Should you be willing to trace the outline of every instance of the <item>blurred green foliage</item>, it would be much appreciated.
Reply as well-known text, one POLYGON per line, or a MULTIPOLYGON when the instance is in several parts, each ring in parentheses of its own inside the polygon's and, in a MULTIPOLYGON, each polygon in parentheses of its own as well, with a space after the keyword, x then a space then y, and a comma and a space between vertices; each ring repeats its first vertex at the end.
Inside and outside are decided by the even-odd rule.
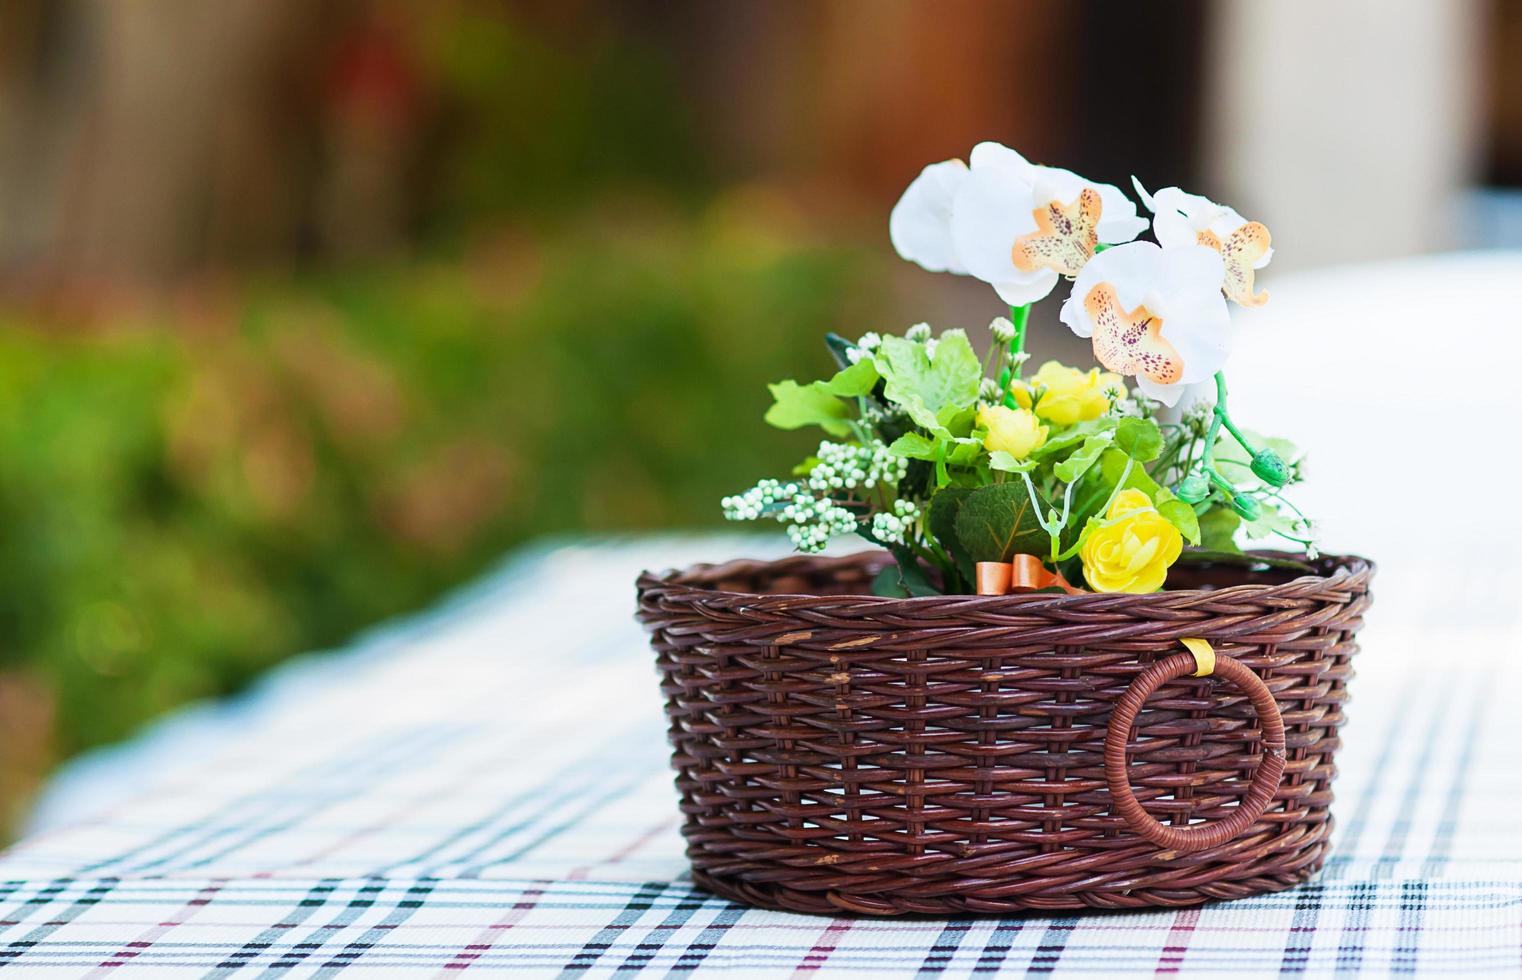
MULTIPOLYGON (((559 532, 698 526, 720 521, 719 499, 808 449, 807 438, 762 426, 769 380, 829 368, 820 335, 880 328, 884 248, 863 249, 817 231, 829 217, 766 185, 725 185, 709 168, 670 52, 617 18, 550 5, 536 11, 454 0, 408 9, 400 30, 328 39, 364 58, 287 127, 313 136, 311 153, 295 155, 292 241, 315 242, 331 175, 370 172, 336 163, 342 156, 404 168, 376 192, 406 194, 394 240, 409 244, 387 264, 333 267, 321 251, 283 257, 302 272, 187 274, 168 292, 65 274, 63 291, 0 305, 0 837, 53 764, 188 700, 232 692, 282 657, 338 644, 380 619, 423 606, 526 540, 559 532), (82 295, 88 314, 61 313, 82 295), (373 88, 382 98, 350 112, 373 88)), ((184 212, 209 227, 243 228, 242 198, 226 195, 221 216, 184 212)))
POLYGON ((500 233, 440 261, 240 287, 236 295, 210 293, 174 312, 84 332, 37 328, 13 318, 0 328, 0 681, 20 692, 51 737, 1 741, 11 800, 52 762, 87 746, 120 737, 154 714, 185 700, 235 690, 258 671, 295 652, 332 645, 378 619, 419 606, 526 539, 560 530, 702 525, 719 520, 716 499, 746 483, 758 465, 797 455, 798 438, 761 425, 767 381, 829 360, 817 337, 868 314, 841 308, 842 297, 868 297, 869 258, 846 248, 800 244, 775 221, 787 209, 739 194, 687 218, 639 199, 606 200, 549 237, 500 233))
POLYGON ((436 156, 424 203, 427 233, 437 238, 478 226, 484 218, 506 214, 558 223, 566 207, 584 199, 589 188, 638 184, 676 189, 689 200, 716 187, 670 51, 605 19, 553 36, 497 9, 439 9, 431 15, 420 10, 415 54, 439 108, 436 156))

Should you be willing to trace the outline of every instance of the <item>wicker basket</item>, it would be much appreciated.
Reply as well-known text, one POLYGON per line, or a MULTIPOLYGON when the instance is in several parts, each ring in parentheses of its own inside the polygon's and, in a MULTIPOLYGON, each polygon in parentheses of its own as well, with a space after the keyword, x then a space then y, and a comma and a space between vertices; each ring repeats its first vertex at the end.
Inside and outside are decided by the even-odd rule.
POLYGON ((1373 566, 1362 558, 1324 557, 1315 576, 1207 567, 1174 569, 1171 591, 1153 594, 954 596, 894 600, 862 594, 887 555, 871 552, 851 557, 740 561, 639 578, 639 613, 658 655, 693 878, 702 888, 747 904, 809 913, 934 914, 1050 909, 1182 906, 1279 890, 1306 880, 1324 861, 1331 823, 1333 760, 1373 566), (1218 653, 1217 673, 1200 679, 1180 638, 1206 637, 1218 653))

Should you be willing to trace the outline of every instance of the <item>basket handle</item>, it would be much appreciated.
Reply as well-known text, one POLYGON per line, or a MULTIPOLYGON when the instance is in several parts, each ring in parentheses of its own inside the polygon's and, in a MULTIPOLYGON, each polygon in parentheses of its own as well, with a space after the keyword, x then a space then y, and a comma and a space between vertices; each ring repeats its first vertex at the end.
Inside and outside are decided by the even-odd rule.
POLYGON ((1282 779, 1286 763, 1284 722, 1272 693, 1251 669, 1231 657, 1214 654, 1206 642, 1191 640, 1186 644, 1195 652, 1175 654, 1151 665, 1137 676, 1112 710, 1105 741, 1104 768, 1113 808, 1135 832, 1160 847, 1183 853, 1219 846, 1236 837, 1258 820, 1271 804, 1282 779), (1247 694, 1259 717, 1263 756, 1254 774, 1246 797, 1228 817, 1217 822, 1186 828, 1168 826, 1155 821, 1141 806, 1129 784, 1127 751, 1130 731, 1146 700, 1163 684, 1189 674, 1201 676, 1213 673, 1225 678, 1247 694))

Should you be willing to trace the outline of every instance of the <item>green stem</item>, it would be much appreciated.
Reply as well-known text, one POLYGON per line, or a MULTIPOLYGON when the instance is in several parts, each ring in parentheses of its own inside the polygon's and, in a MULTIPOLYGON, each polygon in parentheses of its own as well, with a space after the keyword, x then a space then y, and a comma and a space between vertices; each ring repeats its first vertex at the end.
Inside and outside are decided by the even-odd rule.
POLYGON ((1049 532, 1051 543, 1049 555, 1051 562, 1055 563, 1060 560, 1060 533, 1065 530, 1071 517, 1071 500, 1075 483, 1068 483, 1064 489, 1063 498, 1063 507, 1060 521, 1055 533, 1049 532))
POLYGON ((1214 450, 1220 429, 1226 416, 1225 405, 1226 387, 1223 373, 1218 372, 1215 378, 1217 386, 1217 401, 1212 414, 1212 420, 1205 437, 1202 464, 1202 471, 1212 484, 1232 495, 1236 494, 1236 487, 1219 473, 1215 467, 1214 450))
MULTIPOLYGON (((1107 514, 1119 494, 1125 487, 1133 468, 1135 461, 1129 458, 1119 480, 1099 512, 1102 515, 1107 514)), ((1064 561, 1070 558, 1080 550, 1088 534, 1087 527, 1068 549, 1058 554, 1054 552, 1052 562, 1064 561)))
MULTIPOLYGON (((1292 510, 1298 518, 1308 526, 1310 522, 1304 513, 1291 501, 1278 492, 1270 494, 1272 499, 1292 510)), ((1309 545, 1314 543, 1314 538, 1301 538, 1278 529, 1273 532, 1283 538, 1302 545, 1309 545)))
POLYGON ((1014 335, 1010 342, 1009 348, 1013 363, 1013 377, 1018 380, 1021 372, 1021 364, 1025 341, 1026 331, 1030 310, 1030 304, 1025 304, 1018 306, 1011 306, 1011 322, 1014 328, 1014 335))
POLYGON ((1002 401, 1006 408, 1017 408, 1017 403, 1012 393, 1011 385, 1020 379, 1022 367, 1026 330, 1031 305, 1010 306, 1010 320, 1014 330, 1009 346, 1009 367, 1002 371, 999 380, 1000 389, 1004 392, 1002 401))
POLYGON ((1042 513, 1038 502, 1040 499, 1028 472, 1021 472, 1020 475, 1025 485, 1031 505, 1035 512, 1034 516, 1039 526, 1050 535, 1060 533, 1061 525, 1052 525, 1048 523, 1042 513))
POLYGON ((1248 439, 1238 428, 1230 417, 1227 405, 1227 389, 1224 372, 1217 372, 1215 379, 1217 391, 1217 398, 1214 410, 1215 415, 1233 437, 1250 456, 1255 456, 1258 452, 1248 439))
POLYGON ((1164 454, 1149 467, 1149 471, 1161 483, 1167 482, 1166 478, 1170 468, 1179 457, 1181 451, 1186 444, 1184 438, 1179 438, 1164 454))
POLYGON ((1191 432, 1188 445, 1177 467, 1178 474, 1177 481, 1182 481, 1192 470, 1196 460, 1196 455, 1199 445, 1200 437, 1197 433, 1191 432))
POLYGON ((1107 514, 1118 496, 1124 489, 1135 464, 1135 460, 1128 457, 1119 480, 1106 500, 1100 511, 1101 514, 1107 514))
POLYGON ((1030 320, 1030 304, 1026 303, 1021 306, 1009 306, 1009 323, 1015 324, 1015 334, 1009 341, 1009 359, 1015 380, 1020 380, 1020 365, 1024 360, 1023 356, 1026 351, 1026 325, 1030 320))
POLYGON ((1069 518, 1071 485, 1069 485, 1064 495, 1064 509, 1060 519, 1054 523, 1050 523, 1042 514, 1036 489, 1028 473, 1022 471, 1021 476, 1024 482, 1038 525, 1048 534, 1050 541, 1049 555, 1052 561, 1056 561, 1060 545, 1060 536, 1069 518))

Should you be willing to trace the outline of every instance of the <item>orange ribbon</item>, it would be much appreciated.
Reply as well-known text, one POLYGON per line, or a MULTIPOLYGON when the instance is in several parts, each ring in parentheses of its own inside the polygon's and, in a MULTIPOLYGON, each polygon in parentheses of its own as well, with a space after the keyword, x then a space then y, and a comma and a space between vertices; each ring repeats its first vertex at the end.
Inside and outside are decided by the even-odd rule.
POLYGON ((1078 594, 1084 591, 1073 586, 1059 574, 1046 569, 1037 557, 1027 554, 1016 554, 1010 562, 976 562, 976 586, 978 595, 1002 595, 1010 593, 1058 588, 1069 594, 1078 594))

